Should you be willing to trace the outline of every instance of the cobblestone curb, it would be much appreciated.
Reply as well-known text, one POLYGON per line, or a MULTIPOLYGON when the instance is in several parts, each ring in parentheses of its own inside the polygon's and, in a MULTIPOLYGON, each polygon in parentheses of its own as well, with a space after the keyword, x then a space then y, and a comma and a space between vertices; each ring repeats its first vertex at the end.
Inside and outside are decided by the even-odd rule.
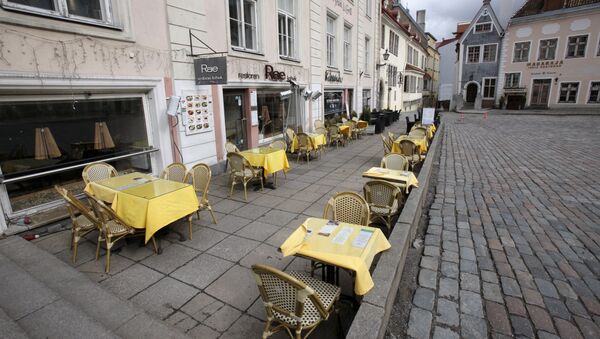
POLYGON ((399 217, 389 240, 393 247, 382 254, 373 273, 374 288, 365 296, 346 337, 350 339, 380 339, 384 337, 392 308, 401 278, 407 253, 417 231, 426 197, 434 161, 438 154, 445 127, 444 121, 442 122, 428 152, 428 156, 423 164, 418 178, 420 187, 412 190, 399 217))

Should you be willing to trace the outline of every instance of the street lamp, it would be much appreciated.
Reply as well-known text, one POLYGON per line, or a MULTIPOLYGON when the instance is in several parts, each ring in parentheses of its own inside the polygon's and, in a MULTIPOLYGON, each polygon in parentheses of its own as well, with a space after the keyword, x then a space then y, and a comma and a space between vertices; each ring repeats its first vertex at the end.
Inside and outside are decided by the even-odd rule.
MULTIPOLYGON (((383 57, 384 61, 387 61, 389 57, 390 54, 389 53, 387 49, 386 49, 383 55, 383 57)), ((386 65, 387 63, 383 62, 385 63, 381 64, 376 64, 376 69, 377 69, 381 67, 386 65)))

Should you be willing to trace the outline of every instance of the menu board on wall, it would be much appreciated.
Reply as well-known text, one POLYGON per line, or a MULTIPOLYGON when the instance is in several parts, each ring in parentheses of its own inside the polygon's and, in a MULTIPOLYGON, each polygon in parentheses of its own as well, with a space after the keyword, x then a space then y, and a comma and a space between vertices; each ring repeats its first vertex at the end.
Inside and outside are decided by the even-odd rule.
POLYGON ((186 135, 191 135, 213 131, 214 127, 214 123, 212 97, 209 91, 205 90, 201 91, 183 91, 180 108, 186 135))

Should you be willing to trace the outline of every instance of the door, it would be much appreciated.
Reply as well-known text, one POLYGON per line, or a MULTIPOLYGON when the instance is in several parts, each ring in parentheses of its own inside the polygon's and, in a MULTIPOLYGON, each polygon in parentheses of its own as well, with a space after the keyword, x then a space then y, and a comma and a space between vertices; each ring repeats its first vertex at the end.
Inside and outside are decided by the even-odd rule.
POLYGON ((244 96, 242 91, 236 90, 233 91, 229 90, 223 90, 225 117, 226 137, 227 141, 231 142, 237 146, 241 150, 247 149, 246 126, 246 119, 244 113, 244 96))
POLYGON ((476 84, 472 83, 467 86, 467 89, 466 102, 470 103, 474 103, 476 99, 478 88, 478 87, 476 84))
POLYGON ((551 86, 551 79, 534 79, 533 81, 531 101, 530 106, 538 108, 547 108, 548 106, 549 95, 551 86))

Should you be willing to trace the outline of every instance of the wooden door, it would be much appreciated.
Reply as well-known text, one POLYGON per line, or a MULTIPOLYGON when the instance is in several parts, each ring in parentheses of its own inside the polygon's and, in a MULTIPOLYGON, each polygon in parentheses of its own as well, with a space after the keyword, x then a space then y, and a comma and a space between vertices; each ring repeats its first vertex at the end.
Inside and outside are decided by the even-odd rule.
POLYGON ((552 79, 535 79, 533 81, 531 101, 530 106, 538 108, 548 108, 548 103, 552 79))

